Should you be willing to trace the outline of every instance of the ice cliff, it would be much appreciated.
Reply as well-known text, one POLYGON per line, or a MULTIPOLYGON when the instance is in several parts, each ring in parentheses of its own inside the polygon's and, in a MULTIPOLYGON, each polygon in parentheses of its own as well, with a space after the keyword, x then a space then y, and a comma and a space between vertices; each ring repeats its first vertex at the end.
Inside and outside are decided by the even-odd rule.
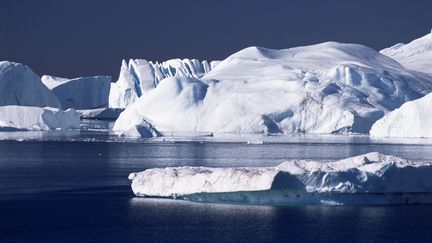
POLYGON ((109 76, 103 76, 83 77, 70 79, 44 75, 42 78, 42 82, 51 90, 52 90, 59 100, 64 109, 70 108, 79 109, 92 109, 108 107, 108 103, 110 91, 111 79, 109 76))
POLYGON ((432 94, 428 94, 422 98, 404 103, 401 107, 389 113, 385 116, 377 121, 372 127, 370 134, 371 136, 382 137, 432 137, 432 94))

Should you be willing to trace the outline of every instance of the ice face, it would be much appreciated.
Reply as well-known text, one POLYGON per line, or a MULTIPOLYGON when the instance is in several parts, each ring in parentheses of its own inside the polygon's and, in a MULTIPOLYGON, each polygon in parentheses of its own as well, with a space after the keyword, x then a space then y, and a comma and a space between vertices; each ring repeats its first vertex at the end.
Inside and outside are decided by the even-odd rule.
POLYGON ((3 61, 0 64, 0 106, 11 105, 36 106, 39 107, 51 107, 60 108, 62 107, 56 96, 42 83, 38 75, 33 72, 28 66, 18 63, 3 61))
POLYGON ((403 199, 424 202, 432 202, 432 182, 432 164, 426 163, 415 163, 396 157, 375 152, 328 163, 313 161, 287 161, 276 167, 219 168, 197 167, 179 167, 157 168, 130 174, 129 178, 132 182, 132 189, 136 196, 164 197, 170 197, 204 201, 230 202, 271 203, 343 203, 403 203, 403 199))
MULTIPOLYGON (((143 119, 146 123, 157 124, 157 126, 151 125, 158 130, 171 130, 166 128, 174 127, 173 131, 184 131, 185 127, 188 131, 193 131, 193 125, 196 123, 195 118, 195 113, 197 108, 201 103, 206 94, 208 85, 195 78, 185 77, 175 77, 163 79, 156 88, 148 92, 141 98, 139 103, 137 102, 129 106, 137 108, 126 109, 120 115, 113 128, 114 131, 126 131, 142 123, 143 119), (157 118, 158 121, 166 119, 162 117, 167 113, 171 114, 170 118, 173 119, 162 123, 154 123, 153 118, 157 118), (153 120, 147 116, 152 113, 153 120), (128 122, 118 122, 120 119, 128 122), (145 110, 139 109, 144 106, 145 110), (145 104, 146 100, 150 103, 145 104)), ((125 132, 125 135, 130 134, 125 132)))
POLYGON ((117 129, 119 128, 114 129, 114 132, 121 136, 147 138, 158 137, 162 135, 159 131, 155 129, 151 123, 147 121, 145 117, 140 117, 140 119, 136 118, 140 116, 135 116, 130 126, 124 129, 117 129))
POLYGON ((19 130, 57 130, 80 129, 80 115, 73 109, 69 109, 65 111, 54 108, 45 107, 45 108, 25 106, 0 106, 0 130, 4 131, 19 130))
POLYGON ((61 78, 45 75, 42 78, 42 82, 51 90, 52 90, 59 100, 64 109, 70 108, 79 109, 89 109, 104 108, 108 107, 108 102, 110 90, 111 80, 110 76, 103 76, 83 77, 71 79, 61 78))
POLYGON ((397 109, 389 113, 385 116, 377 121, 372 127, 370 134, 371 136, 382 137, 432 137, 432 94, 429 94, 417 100, 407 102, 397 109))
POLYGON ((218 62, 211 62, 210 64, 205 60, 201 62, 195 59, 172 59, 161 63, 148 61, 143 59, 130 59, 128 63, 123 59, 118 82, 112 84, 112 89, 110 95, 110 107, 120 108, 124 108, 136 101, 140 97, 149 90, 154 89, 164 78, 180 77, 199 78, 216 66, 218 62))
POLYGON ((165 81, 161 80, 156 87, 147 91, 134 104, 129 106, 116 122, 116 128, 128 127, 133 116, 138 114, 147 118, 157 130, 162 132, 169 131, 226 133, 319 133, 323 134, 336 133, 368 133, 373 123, 405 102, 421 97, 432 89, 432 80, 429 76, 408 70, 390 58, 362 45, 329 42, 316 45, 280 50, 275 50, 258 47, 252 47, 239 51, 216 65, 212 70, 193 82, 182 81, 180 86, 171 80, 165 83, 173 85, 162 85, 165 81), (198 95, 199 99, 190 98, 198 95), (198 83, 205 84, 198 87, 198 83))

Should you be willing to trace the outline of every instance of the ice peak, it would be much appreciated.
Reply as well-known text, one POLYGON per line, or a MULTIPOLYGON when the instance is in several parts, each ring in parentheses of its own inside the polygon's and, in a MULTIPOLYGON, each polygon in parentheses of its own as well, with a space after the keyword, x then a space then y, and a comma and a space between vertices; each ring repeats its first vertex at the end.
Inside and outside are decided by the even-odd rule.
POLYGON ((404 66, 410 69, 430 74, 432 74, 432 70, 431 66, 432 60, 432 33, 429 33, 419 38, 414 40, 407 44, 397 44, 391 47, 382 50, 379 52, 394 59, 400 63, 404 66))
POLYGON ((184 77, 199 78, 212 69, 216 65, 210 65, 205 60, 201 62, 196 59, 183 59, 177 58, 175 59, 171 59, 164 62, 158 62, 148 61, 144 59, 130 59, 128 63, 124 60, 122 61, 122 65, 118 81, 111 86, 112 90, 110 94, 110 106, 123 108, 132 103, 144 94, 145 92, 153 89, 164 79, 172 77, 184 77))

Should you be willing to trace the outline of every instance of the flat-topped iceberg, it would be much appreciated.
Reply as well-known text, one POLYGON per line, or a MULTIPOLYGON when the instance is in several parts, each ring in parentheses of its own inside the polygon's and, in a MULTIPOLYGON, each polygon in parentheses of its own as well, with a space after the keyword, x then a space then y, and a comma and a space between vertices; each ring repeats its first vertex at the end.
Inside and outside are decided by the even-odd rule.
POLYGON ((372 127, 370 133, 371 136, 380 137, 425 137, 432 138, 432 94, 429 94, 417 100, 407 102, 397 109, 389 113, 385 116, 377 121, 372 127))
POLYGON ((109 98, 111 77, 107 76, 80 77, 71 79, 55 77, 54 76, 44 75, 42 78, 42 82, 51 90, 52 90, 59 100, 64 109, 70 108, 79 109, 89 109, 104 108, 108 107, 108 102, 109 98))
POLYGON ((15 105, 45 107, 50 107, 61 108, 62 106, 57 98, 41 81, 40 77, 36 74, 27 66, 23 64, 6 61, 0 61, 0 106, 15 105))
POLYGON ((110 107, 123 108, 134 102, 147 91, 153 89, 165 78, 180 77, 188 77, 199 78, 216 66, 218 62, 214 61, 209 63, 205 60, 201 62, 196 59, 172 59, 161 63, 149 61, 142 59, 130 59, 128 63, 123 59, 118 81, 112 84, 109 100, 110 107))
POLYGON ((44 107, 46 108, 23 106, 0 106, 0 131, 29 130, 59 130, 80 129, 80 115, 73 109, 69 109, 65 111, 56 108, 44 107))
POLYGON ((174 167, 149 169, 138 173, 131 173, 128 178, 133 181, 131 186, 135 195, 150 197, 171 197, 197 201, 265 204, 269 203, 288 204, 392 204, 415 203, 432 203, 432 163, 414 163, 398 157, 373 152, 333 162, 326 162, 295 160, 285 162, 276 167, 219 168, 203 167, 174 167))
POLYGON ((233 54, 200 78, 192 77, 175 77, 162 79, 155 88, 150 89, 135 102, 127 107, 116 122, 116 128, 129 126, 134 116, 148 118, 156 129, 162 132, 170 131, 228 133, 319 133, 323 134, 338 133, 368 133, 373 123, 390 111, 394 110, 407 101, 420 98, 432 90, 432 81, 428 75, 409 70, 390 58, 362 45, 329 42, 315 45, 281 50, 275 50, 258 47, 250 47, 233 54))

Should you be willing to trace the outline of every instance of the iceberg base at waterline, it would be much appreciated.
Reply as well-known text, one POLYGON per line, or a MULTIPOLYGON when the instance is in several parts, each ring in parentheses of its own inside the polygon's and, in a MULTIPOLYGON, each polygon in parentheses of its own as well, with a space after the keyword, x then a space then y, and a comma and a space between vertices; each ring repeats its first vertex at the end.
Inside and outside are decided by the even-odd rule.
POLYGON ((116 120, 124 109, 122 108, 97 108, 97 109, 77 110, 77 112, 81 114, 80 115, 82 119, 91 119, 110 120, 116 120))
POLYGON ((219 203, 242 204, 265 205, 407 205, 432 204, 432 193, 333 193, 329 192, 317 193, 301 193, 289 190, 266 190, 264 191, 236 192, 220 193, 200 193, 176 197, 176 199, 180 199, 198 202, 219 203))
POLYGON ((301 205, 317 204, 334 205, 382 205, 405 204, 432 204, 432 164, 428 163, 411 162, 398 157, 374 152, 332 162, 294 160, 285 162, 276 167, 242 167, 234 168, 190 167, 178 167, 156 168, 130 174, 129 178, 132 182, 132 190, 136 196, 149 197, 162 197, 204 202, 258 204, 278 204, 301 205))

